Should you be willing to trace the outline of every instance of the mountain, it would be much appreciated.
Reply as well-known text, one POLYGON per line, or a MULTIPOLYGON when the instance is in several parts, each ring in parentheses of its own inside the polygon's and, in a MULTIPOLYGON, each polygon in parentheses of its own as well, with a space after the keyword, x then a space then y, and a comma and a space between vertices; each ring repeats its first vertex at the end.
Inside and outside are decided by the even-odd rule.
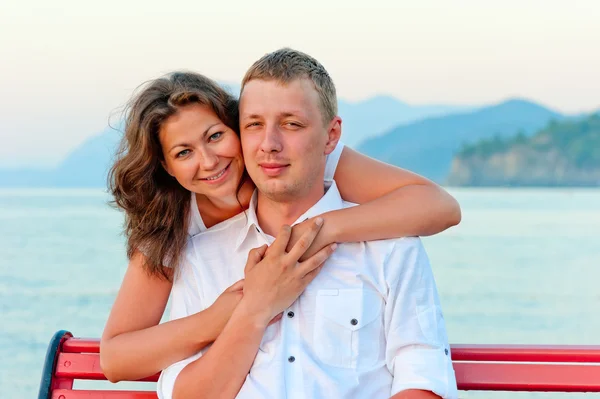
POLYGON ((65 159, 53 170, 0 170, 0 187, 105 187, 108 169, 113 159, 119 141, 122 133, 112 128, 107 128, 101 133, 89 139, 69 153, 65 159))
POLYGON ((552 120, 560 120, 564 118, 561 114, 532 102, 520 99, 512 99, 496 105, 490 106, 471 112, 432 118, 395 128, 378 137, 367 139, 358 146, 359 151, 375 158, 416 172, 438 182, 445 182, 450 171, 454 155, 463 145, 473 143, 485 138, 514 136, 518 131, 528 137, 552 120))
POLYGON ((600 186, 600 112, 585 118, 551 123, 530 138, 520 134, 510 138, 503 139, 499 137, 483 140, 475 144, 466 146, 458 153, 452 164, 452 168, 448 181, 453 185, 486 186, 600 186))
POLYGON ((342 120, 342 142, 351 147, 356 147, 360 142, 389 130, 396 126, 406 124, 431 117, 448 115, 459 112, 466 112, 476 108, 472 106, 428 105, 409 105, 390 96, 377 96, 364 101, 353 103, 341 100, 338 104, 338 112, 342 120))

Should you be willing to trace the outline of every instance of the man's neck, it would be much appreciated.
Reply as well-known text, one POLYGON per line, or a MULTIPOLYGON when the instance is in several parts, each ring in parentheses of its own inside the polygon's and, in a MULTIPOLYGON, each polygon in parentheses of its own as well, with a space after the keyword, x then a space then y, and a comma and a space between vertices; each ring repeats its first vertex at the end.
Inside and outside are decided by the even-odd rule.
POLYGON ((259 191, 258 193, 256 213, 259 224, 262 230, 267 234, 275 237, 280 229, 282 225, 291 225, 303 214, 318 202, 324 196, 324 188, 323 184, 318 185, 308 194, 300 198, 295 198, 288 201, 281 201, 272 199, 263 194, 259 191))

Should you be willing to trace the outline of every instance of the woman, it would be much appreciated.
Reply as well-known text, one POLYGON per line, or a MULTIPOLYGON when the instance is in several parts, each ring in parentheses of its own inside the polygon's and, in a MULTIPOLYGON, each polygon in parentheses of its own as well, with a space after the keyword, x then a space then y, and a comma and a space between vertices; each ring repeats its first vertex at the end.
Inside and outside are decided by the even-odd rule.
MULTIPOLYGON (((125 133, 118 158, 111 170, 111 189, 117 205, 125 211, 129 265, 102 337, 101 346, 101 366, 109 380, 138 379, 158 372, 171 364, 195 354, 218 337, 241 298, 242 282, 230 287, 208 308, 190 316, 160 324, 172 285, 172 278, 184 253, 187 236, 198 233, 247 209, 254 186, 244 170, 240 147, 236 100, 210 79, 191 73, 175 73, 152 82, 132 99, 126 119, 125 133), (195 122, 178 121, 182 110, 199 105, 195 122), (183 167, 186 179, 178 181, 169 174, 174 164, 183 167), (228 168, 214 175, 210 173, 224 156, 228 159, 228 168), (181 122, 178 130, 184 134, 174 140, 169 134, 170 127, 181 122), (207 127, 198 131, 200 123, 207 127)), ((294 244, 301 238, 309 245, 302 259, 322 262, 325 251, 332 243, 381 239, 414 235, 432 235, 460 222, 460 210, 456 201, 439 187, 418 175, 375 161, 339 145, 327 160, 326 179, 334 178, 345 200, 361 204, 355 207, 323 214, 320 232, 317 221, 310 220, 294 227, 288 247, 295 253, 294 244)))

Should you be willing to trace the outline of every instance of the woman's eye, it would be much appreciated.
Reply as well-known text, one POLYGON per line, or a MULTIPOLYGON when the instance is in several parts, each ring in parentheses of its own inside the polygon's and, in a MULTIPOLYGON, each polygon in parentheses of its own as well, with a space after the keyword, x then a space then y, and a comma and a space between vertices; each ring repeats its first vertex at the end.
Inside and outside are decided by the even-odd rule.
POLYGON ((178 158, 188 155, 190 152, 190 150, 186 149, 187 150, 183 150, 178 153, 177 153, 176 157, 178 158))
POLYGON ((213 134, 209 137, 209 141, 213 141, 219 139, 223 134, 223 132, 218 132, 213 134))

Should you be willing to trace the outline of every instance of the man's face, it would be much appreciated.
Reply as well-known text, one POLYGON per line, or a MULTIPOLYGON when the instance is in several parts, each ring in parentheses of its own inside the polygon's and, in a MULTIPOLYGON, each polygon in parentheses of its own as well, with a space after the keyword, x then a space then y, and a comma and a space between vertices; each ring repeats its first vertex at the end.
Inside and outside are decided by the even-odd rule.
POLYGON ((339 138, 341 120, 337 117, 325 126, 319 105, 319 96, 310 79, 297 79, 285 85, 273 80, 268 81, 255 79, 246 84, 240 98, 240 121, 242 148, 247 171, 259 190, 269 198, 281 202, 297 200, 309 196, 314 193, 322 193, 325 158, 335 147, 339 138))

